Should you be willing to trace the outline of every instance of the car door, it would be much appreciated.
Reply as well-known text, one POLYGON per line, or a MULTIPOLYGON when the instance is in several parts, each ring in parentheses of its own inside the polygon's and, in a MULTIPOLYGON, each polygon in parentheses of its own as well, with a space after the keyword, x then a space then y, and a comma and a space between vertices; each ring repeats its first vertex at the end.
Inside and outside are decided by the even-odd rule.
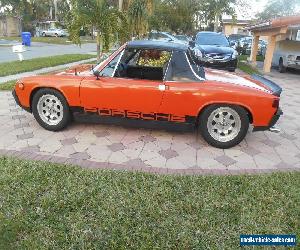
POLYGON ((127 111, 136 112, 145 117, 149 116, 149 119, 154 119, 155 115, 154 115, 158 110, 161 103, 164 91, 161 87, 163 84, 162 80, 153 80, 133 78, 115 77, 116 70, 118 69, 123 54, 124 49, 112 59, 100 72, 100 76, 98 79, 92 75, 87 77, 82 81, 80 89, 80 95, 82 106, 88 111, 92 111, 92 112, 104 110, 106 113, 111 114, 111 112, 119 113, 121 116, 125 116, 127 111))
POLYGON ((179 122, 190 122, 194 120, 198 113, 199 109, 205 102, 208 95, 203 83, 205 81, 203 68, 195 63, 190 56, 189 53, 178 51, 174 51, 172 57, 171 62, 166 73, 164 85, 165 85, 165 92, 162 103, 159 109, 159 113, 170 114, 170 121, 179 122))

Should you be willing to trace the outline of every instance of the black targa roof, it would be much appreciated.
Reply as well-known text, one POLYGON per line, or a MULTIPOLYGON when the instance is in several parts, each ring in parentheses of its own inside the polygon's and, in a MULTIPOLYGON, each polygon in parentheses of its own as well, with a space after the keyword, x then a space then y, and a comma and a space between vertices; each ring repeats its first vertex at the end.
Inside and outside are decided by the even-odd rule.
POLYGON ((164 79, 166 81, 193 82, 204 81, 205 75, 202 65, 197 65, 191 56, 188 45, 183 44, 179 43, 160 41, 146 40, 138 40, 132 41, 127 44, 126 49, 158 49, 163 50, 172 51, 172 55, 171 59, 166 68, 164 79))
POLYGON ((136 41, 131 41, 127 43, 127 48, 136 48, 153 49, 172 50, 181 51, 185 51, 188 49, 188 45, 183 44, 179 43, 162 41, 144 40, 134 40, 136 41))

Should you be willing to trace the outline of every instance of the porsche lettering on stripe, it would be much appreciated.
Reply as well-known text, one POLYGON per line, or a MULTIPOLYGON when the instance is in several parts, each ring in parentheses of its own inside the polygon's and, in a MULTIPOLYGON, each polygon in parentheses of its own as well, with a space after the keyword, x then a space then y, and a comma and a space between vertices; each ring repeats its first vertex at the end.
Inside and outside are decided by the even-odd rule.
POLYGON ((170 114, 156 113, 145 113, 137 111, 118 110, 116 109, 108 109, 102 108, 104 109, 92 108, 85 108, 84 111, 87 112, 92 113, 96 113, 100 116, 104 117, 106 116, 113 117, 117 117, 134 119, 138 119, 154 121, 165 121, 182 123, 186 122, 186 117, 184 116, 179 116, 170 114))

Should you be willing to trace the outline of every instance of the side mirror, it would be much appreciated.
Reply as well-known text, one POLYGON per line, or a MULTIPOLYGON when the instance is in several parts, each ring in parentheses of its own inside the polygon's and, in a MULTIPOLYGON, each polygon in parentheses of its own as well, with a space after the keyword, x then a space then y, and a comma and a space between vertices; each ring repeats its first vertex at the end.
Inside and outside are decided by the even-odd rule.
POLYGON ((191 47, 195 47, 195 41, 189 41, 189 46, 191 47))
POLYGON ((100 72, 97 70, 92 73, 96 76, 97 81, 98 79, 99 81, 100 72))

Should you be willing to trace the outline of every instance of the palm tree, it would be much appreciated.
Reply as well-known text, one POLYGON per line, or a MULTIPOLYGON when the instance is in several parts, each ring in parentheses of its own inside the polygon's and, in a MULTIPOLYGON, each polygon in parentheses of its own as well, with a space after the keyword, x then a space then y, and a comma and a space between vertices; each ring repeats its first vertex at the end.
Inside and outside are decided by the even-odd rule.
POLYGON ((128 14, 128 19, 131 31, 132 36, 136 36, 139 38, 148 31, 148 24, 149 18, 151 15, 153 11, 153 0, 128 0, 128 11, 127 16, 128 14))
POLYGON ((123 14, 114 7, 109 4, 108 0, 71 0, 72 7, 71 10, 71 18, 69 27, 69 31, 71 40, 77 44, 80 44, 80 39, 79 35, 80 31, 84 26, 89 28, 94 27, 97 32, 97 59, 99 62, 102 52, 102 48, 107 49, 109 48, 110 44, 115 38, 115 34, 118 32, 121 36, 127 34, 125 33, 126 27, 126 20, 123 14))

